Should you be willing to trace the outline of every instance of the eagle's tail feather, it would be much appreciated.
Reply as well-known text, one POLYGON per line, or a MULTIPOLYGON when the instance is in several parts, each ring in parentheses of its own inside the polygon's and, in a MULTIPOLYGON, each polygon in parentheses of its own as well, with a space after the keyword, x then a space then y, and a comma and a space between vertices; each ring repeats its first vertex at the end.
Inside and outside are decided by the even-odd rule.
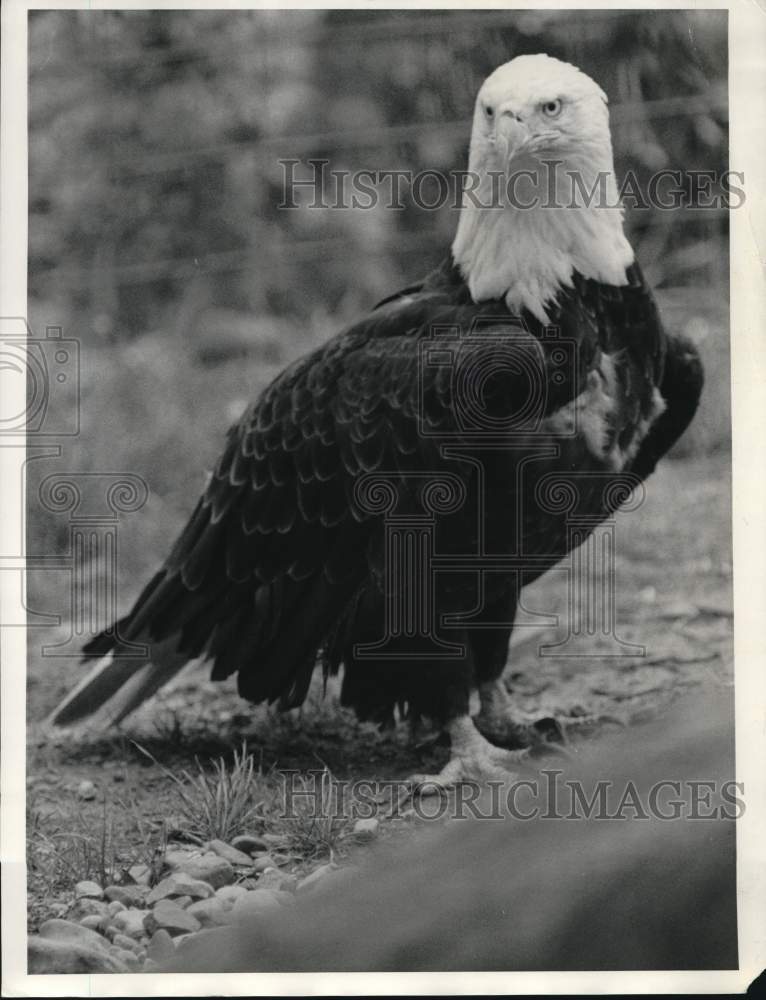
POLYGON ((55 709, 48 719, 49 724, 60 726, 73 725, 88 716, 93 716, 94 725, 106 727, 119 722, 138 707, 183 668, 189 660, 188 655, 177 652, 177 636, 164 642, 149 644, 147 657, 110 652, 101 658, 92 669, 55 709))

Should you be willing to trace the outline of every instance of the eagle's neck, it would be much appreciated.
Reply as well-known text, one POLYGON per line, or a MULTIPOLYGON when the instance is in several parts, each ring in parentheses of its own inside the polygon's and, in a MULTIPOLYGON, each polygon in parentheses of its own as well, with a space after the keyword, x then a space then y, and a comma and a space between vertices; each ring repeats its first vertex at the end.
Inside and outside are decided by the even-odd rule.
POLYGON ((511 312, 518 313, 526 309, 544 324, 560 289, 571 285, 574 272, 614 286, 626 284, 626 269, 633 261, 632 249, 624 234, 610 151, 600 170, 590 162, 569 159, 568 164, 546 167, 532 161, 518 165, 517 170, 530 169, 536 179, 520 174, 509 200, 505 183, 478 170, 479 183, 475 190, 465 192, 452 254, 475 302, 503 298, 511 312), (581 179, 582 189, 570 178, 575 170, 581 179), (596 195, 589 200, 589 193, 596 184, 596 195))

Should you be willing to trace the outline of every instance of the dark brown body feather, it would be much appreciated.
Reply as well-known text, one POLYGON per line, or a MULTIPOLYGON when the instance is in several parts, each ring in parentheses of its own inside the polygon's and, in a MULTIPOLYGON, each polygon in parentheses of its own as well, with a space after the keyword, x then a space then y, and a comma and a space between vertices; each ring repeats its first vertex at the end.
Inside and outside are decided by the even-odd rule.
MULTIPOLYGON (((120 654, 122 641, 152 643, 170 639, 180 657, 210 656, 214 679, 237 673, 240 694, 255 702, 267 699, 288 707, 302 703, 320 650, 330 671, 345 663, 344 700, 365 717, 387 721, 396 702, 441 720, 465 710, 471 683, 498 676, 505 664, 511 625, 493 629, 452 628, 447 640, 464 645, 462 659, 424 664, 417 658, 358 662, 353 647, 381 635, 384 603, 381 588, 383 518, 360 505, 355 491, 364 475, 380 471, 397 481, 399 514, 419 513, 411 476, 445 473, 461 481, 467 498, 461 509, 437 518, 435 543, 441 552, 477 553, 477 515, 483 517, 485 552, 507 554, 520 546, 529 561, 519 573, 487 574, 482 613, 488 620, 512 623, 518 589, 561 558, 569 546, 565 516, 540 507, 537 490, 546 474, 592 471, 591 488, 580 496, 581 512, 605 517, 620 499, 603 500, 615 470, 588 445, 582 433, 558 434, 547 424, 593 382, 607 354, 614 362, 614 406, 607 429, 608 447, 627 443, 650 417, 658 389, 668 408, 623 472, 645 477, 687 426, 696 408, 702 377, 697 355, 688 343, 667 337, 637 265, 629 268, 627 286, 616 288, 578 277, 560 295, 547 329, 529 314, 513 318, 502 302, 473 303, 456 269, 448 262, 421 284, 384 302, 368 316, 283 372, 229 433, 226 448, 196 509, 162 568, 146 587, 128 615, 85 648, 89 655, 120 654), (453 369, 422 364, 423 343, 458 332, 478 360, 490 364, 498 345, 520 360, 515 370, 507 364, 482 383, 482 405, 517 444, 484 456, 484 483, 478 486, 475 461, 444 454, 443 440, 471 453, 483 446, 460 422, 453 369), (519 480, 523 460, 548 443, 556 453, 527 467, 532 473, 519 480), (530 398, 533 413, 521 419, 530 398)), ((435 599, 439 613, 463 613, 476 605, 477 574, 443 574, 435 599)), ((68 723, 94 710, 104 696, 87 688, 66 703, 54 721, 68 723)), ((111 687, 118 687, 131 670, 123 664, 111 687)))

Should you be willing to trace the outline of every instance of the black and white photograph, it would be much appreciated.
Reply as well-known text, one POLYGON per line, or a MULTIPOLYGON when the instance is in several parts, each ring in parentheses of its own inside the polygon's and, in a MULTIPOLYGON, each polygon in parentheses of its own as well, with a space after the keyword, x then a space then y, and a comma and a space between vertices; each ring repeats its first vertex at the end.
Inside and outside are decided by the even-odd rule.
POLYGON ((737 1, 718 7, 323 7, 128 3, 35 6, 10 0, 3 9, 3 272, 0 284, 3 714, 4 996, 596 992, 745 993, 763 973, 765 851, 757 846, 764 816, 763 455, 765 184, 748 167, 763 154, 766 15, 737 1))

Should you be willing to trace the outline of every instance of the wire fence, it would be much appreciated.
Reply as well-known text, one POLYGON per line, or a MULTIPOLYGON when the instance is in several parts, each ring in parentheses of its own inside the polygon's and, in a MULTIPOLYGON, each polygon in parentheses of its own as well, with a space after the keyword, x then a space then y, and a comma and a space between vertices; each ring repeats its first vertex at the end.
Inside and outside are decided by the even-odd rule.
MULTIPOLYGON (((701 70, 684 48, 684 12, 652 13, 640 20, 610 11, 563 15, 552 12, 388 12, 342 21, 343 12, 274 12, 235 21, 224 12, 205 12, 194 24, 169 15, 139 22, 128 17, 103 19, 72 12, 45 12, 33 18, 30 54, 31 153, 30 278, 33 296, 66 297, 86 310, 121 310, 122 290, 148 288, 147 300, 176 302, 191 279, 212 279, 211 301, 231 297, 235 308, 274 309, 272 290, 286 291, 306 277, 307 297, 328 292, 330 301, 355 282, 361 297, 387 290, 384 281, 412 275, 413 263, 434 264, 447 248, 456 219, 451 211, 418 212, 410 199, 402 213, 324 212, 280 213, 279 160, 323 156, 345 168, 464 169, 474 94, 488 68, 518 51, 541 48, 580 62, 610 90, 617 172, 635 167, 644 181, 653 166, 726 168, 727 122, 726 64, 701 70), (659 62, 649 44, 664 32, 665 59, 659 62), (283 91, 288 111, 263 110, 283 91), (241 275, 232 295, 232 284, 218 280, 241 275), (665 37, 675 38, 677 63, 665 37)), ((728 215, 727 207, 704 208, 693 200, 672 212, 627 210, 627 226, 655 281, 720 280, 728 215)), ((725 40, 725 21, 693 23, 712 51, 725 40)), ((134 323, 139 327, 157 320, 143 308, 134 323)))

